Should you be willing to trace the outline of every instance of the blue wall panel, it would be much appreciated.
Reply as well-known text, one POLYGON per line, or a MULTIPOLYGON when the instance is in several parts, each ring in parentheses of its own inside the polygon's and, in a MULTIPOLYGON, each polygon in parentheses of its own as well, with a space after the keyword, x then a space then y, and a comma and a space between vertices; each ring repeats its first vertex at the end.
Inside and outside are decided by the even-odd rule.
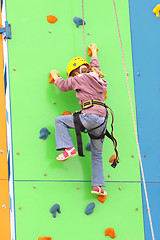
MULTIPOLYGON (((131 29, 132 41, 133 63, 136 99, 137 119, 139 141, 146 182, 150 182, 147 186, 149 200, 155 235, 155 239, 160 239, 160 231, 159 227, 160 217, 160 208, 159 204, 160 200, 160 151, 159 152, 160 144, 159 136, 160 134, 160 113, 159 109, 160 101, 160 33, 160 18, 157 18, 153 12, 154 7, 160 2, 147 0, 136 0, 132 1, 130 0, 130 13, 131 29)), ((145 226, 145 234, 146 240, 151 240, 152 238, 148 217, 148 212, 147 210, 143 187, 142 186, 143 194, 144 220, 145 226)))

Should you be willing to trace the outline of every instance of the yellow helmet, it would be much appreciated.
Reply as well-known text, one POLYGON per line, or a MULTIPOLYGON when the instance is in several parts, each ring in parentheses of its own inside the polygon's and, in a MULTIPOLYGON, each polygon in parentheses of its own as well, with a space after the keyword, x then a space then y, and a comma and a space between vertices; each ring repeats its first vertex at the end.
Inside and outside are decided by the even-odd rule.
POLYGON ((71 72, 76 69, 82 65, 85 65, 83 64, 87 65, 88 68, 90 68, 90 66, 88 62, 84 59, 81 57, 75 57, 77 58, 73 58, 69 63, 67 69, 67 74, 69 78, 71 72))

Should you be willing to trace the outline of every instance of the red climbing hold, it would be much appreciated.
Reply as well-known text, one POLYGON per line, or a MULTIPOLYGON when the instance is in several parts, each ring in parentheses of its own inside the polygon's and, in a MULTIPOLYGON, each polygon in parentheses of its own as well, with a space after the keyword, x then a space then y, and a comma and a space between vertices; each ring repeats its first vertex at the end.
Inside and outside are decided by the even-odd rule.
POLYGON ((48 15, 47 17, 47 21, 52 24, 56 22, 57 22, 58 19, 54 16, 52 15, 48 15))
POLYGON ((107 228, 105 231, 104 235, 106 236, 110 236, 112 238, 116 238, 116 236, 115 232, 113 228, 107 228))
MULTIPOLYGON (((88 56, 92 56, 92 51, 88 46, 88 56)), ((97 50, 98 52, 98 49, 97 50)))
POLYGON ((51 237, 39 237, 38 240, 51 240, 53 238, 51 237))
POLYGON ((67 115, 71 115, 71 112, 67 111, 66 111, 62 113, 62 116, 67 115))
POLYGON ((107 195, 99 195, 97 199, 102 203, 104 203, 107 197, 107 195))

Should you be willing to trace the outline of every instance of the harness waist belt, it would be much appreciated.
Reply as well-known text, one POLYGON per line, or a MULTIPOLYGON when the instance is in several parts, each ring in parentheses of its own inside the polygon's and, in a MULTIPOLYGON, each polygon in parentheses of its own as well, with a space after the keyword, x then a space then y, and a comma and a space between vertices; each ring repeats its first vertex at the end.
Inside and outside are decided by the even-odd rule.
POLYGON ((106 107, 106 104, 104 102, 97 100, 88 100, 90 101, 83 102, 82 105, 82 110, 87 109, 94 106, 94 105, 106 107))

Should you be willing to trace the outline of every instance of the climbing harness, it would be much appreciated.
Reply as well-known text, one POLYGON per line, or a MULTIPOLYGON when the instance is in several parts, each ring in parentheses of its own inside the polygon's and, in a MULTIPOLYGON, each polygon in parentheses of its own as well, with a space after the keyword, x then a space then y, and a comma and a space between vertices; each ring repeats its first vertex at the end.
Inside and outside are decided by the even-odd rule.
POLYGON ((78 151, 79 156, 83 157, 85 156, 83 153, 83 148, 82 141, 81 132, 88 133, 88 134, 91 139, 99 140, 97 139, 104 139, 105 137, 106 136, 112 140, 114 146, 114 150, 116 154, 116 157, 114 161, 111 166, 114 168, 116 167, 119 162, 119 159, 117 147, 117 141, 113 135, 113 128, 114 116, 112 111, 104 102, 97 100, 90 100, 82 103, 82 110, 90 108, 94 106, 94 105, 98 106, 102 106, 106 108, 106 115, 104 120, 103 123, 96 127, 89 130, 86 130, 81 121, 79 116, 81 113, 81 111, 77 111, 73 113, 74 118, 74 122, 76 134, 77 139, 78 151), (110 111, 112 116, 111 129, 111 135, 108 131, 105 126, 101 134, 102 135, 96 136, 94 135, 89 132, 103 126, 106 122, 108 117, 108 113, 107 109, 108 110, 110 111))

